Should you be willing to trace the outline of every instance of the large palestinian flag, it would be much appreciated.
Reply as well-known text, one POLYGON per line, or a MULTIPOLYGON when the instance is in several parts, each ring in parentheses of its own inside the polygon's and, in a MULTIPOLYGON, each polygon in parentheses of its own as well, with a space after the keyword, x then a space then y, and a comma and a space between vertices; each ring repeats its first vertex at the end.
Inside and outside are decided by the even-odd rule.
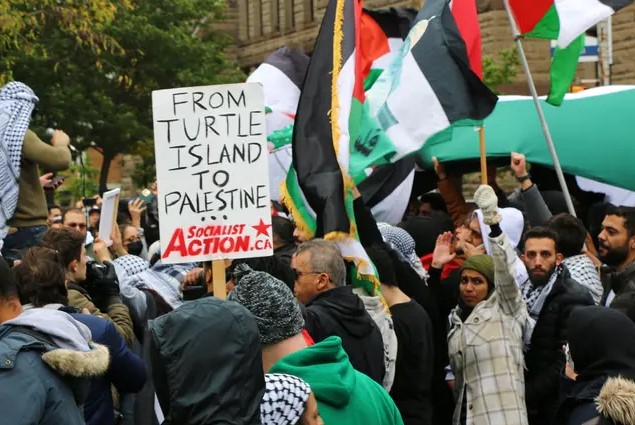
POLYGON ((527 37, 541 38, 557 40, 557 47, 553 55, 550 72, 550 92, 546 102, 556 106, 560 105, 574 78, 580 54, 584 48, 585 32, 590 28, 617 11, 633 2, 632 0, 538 0, 530 2, 526 0, 510 0, 509 4, 515 17, 520 33, 527 37))
POLYGON ((373 266, 358 238, 353 209, 352 183, 348 177, 349 121, 356 121, 360 111, 360 100, 364 95, 363 82, 360 76, 360 57, 356 48, 359 44, 359 24, 363 2, 355 0, 329 0, 308 69, 300 99, 294 127, 292 146, 293 165, 289 171, 283 190, 282 201, 292 214, 298 228, 310 236, 321 237, 336 242, 345 259, 353 263, 355 269, 351 275, 354 285, 365 289, 368 294, 378 294, 379 283, 373 266))
POLYGON ((370 166, 397 161, 420 150, 428 138, 462 120, 482 120, 490 114, 496 103, 497 97, 483 83, 470 67, 467 51, 446 0, 427 0, 419 14, 400 51, 368 92, 363 114, 351 146, 350 173, 355 179, 370 166))

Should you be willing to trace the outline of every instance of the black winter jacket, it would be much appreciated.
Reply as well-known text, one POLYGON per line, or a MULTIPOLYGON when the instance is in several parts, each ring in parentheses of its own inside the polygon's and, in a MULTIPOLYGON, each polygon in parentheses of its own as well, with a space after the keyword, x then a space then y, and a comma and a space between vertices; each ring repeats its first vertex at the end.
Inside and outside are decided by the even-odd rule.
POLYGON ((566 266, 562 266, 556 281, 541 310, 531 338, 530 347, 525 356, 526 366, 525 380, 527 409, 530 424, 549 424, 554 417, 558 402, 560 376, 564 365, 564 356, 561 348, 567 341, 567 320, 573 308, 577 306, 594 305, 593 300, 587 289, 571 278, 566 266))
POLYGON ((343 348, 348 355, 352 365, 356 370, 365 374, 381 385, 385 374, 384 347, 381 332, 365 309, 362 301, 352 290, 351 286, 343 286, 332 289, 317 296, 311 303, 306 306, 306 329, 317 344, 330 336, 339 336, 342 340, 343 348))
POLYGON ((214 297, 206 297, 184 304, 175 310, 150 322, 152 370, 157 396, 165 417, 164 425, 186 424, 191 425, 223 424, 244 425, 260 425, 260 405, 264 392, 264 378, 258 329, 254 318, 246 308, 234 302, 220 300, 214 297))

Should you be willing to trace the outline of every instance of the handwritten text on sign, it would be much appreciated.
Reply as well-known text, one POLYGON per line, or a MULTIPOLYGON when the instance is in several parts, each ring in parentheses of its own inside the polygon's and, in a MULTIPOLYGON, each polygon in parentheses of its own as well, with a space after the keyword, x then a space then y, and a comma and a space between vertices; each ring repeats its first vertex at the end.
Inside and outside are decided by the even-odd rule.
POLYGON ((153 92, 153 117, 159 200, 159 215, 163 262, 201 261, 212 259, 266 256, 272 254, 270 209, 264 102, 262 88, 258 83, 181 88, 153 92))

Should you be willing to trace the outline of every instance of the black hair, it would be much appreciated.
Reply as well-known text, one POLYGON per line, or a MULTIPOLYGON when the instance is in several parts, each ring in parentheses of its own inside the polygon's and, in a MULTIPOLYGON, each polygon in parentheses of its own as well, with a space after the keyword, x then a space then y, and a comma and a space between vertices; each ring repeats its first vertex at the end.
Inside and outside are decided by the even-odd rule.
POLYGON ((635 236, 635 207, 619 206, 617 208, 608 208, 606 215, 614 215, 620 217, 624 219, 624 227, 626 228, 629 238, 635 236))
POLYGON ((523 238, 523 246, 526 244, 527 240, 532 239, 545 239, 543 238, 551 239, 554 241, 557 254, 562 252, 560 248, 558 234, 553 230, 547 227, 533 227, 526 231, 523 238))
POLYGON ((448 214, 447 206, 442 196, 439 193, 431 192, 420 196, 419 199, 419 206, 425 203, 429 203, 433 211, 439 211, 448 214))
POLYGON ((558 238, 557 243, 560 251, 566 258, 581 254, 586 239, 587 231, 581 220, 567 213, 561 213, 550 218, 547 223, 547 227, 555 232, 558 238))
POLYGON ((0 256, 0 298, 7 300, 13 298, 18 298, 18 293, 16 281, 14 274, 9 265, 4 258, 0 256))
POLYGON ((366 248, 366 252, 370 259, 373 263, 377 271, 380 282, 389 286, 399 286, 397 280, 393 263, 387 251, 374 245, 366 248))
POLYGON ((40 247, 34 247, 29 249, 23 254, 20 265, 16 267, 16 278, 19 298, 22 304, 30 303, 37 307, 41 307, 48 304, 54 304, 59 303, 64 305, 68 305, 68 294, 65 282, 65 269, 62 263, 61 257, 57 251, 48 248, 40 247))
POLYGON ((278 237, 280 241, 284 242, 288 244, 293 244, 294 242, 293 231, 294 233, 294 224, 290 220, 283 217, 277 216, 272 216, 272 233, 278 237))

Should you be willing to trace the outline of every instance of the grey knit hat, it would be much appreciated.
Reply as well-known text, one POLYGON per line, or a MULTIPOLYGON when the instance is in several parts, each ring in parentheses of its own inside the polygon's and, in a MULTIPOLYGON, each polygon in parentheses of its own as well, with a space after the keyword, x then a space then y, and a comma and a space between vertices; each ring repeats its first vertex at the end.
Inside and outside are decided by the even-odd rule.
POLYGON ((255 271, 245 264, 238 264, 232 273, 235 284, 234 289, 228 294, 227 299, 238 303, 246 307, 256 319, 260 335, 261 343, 265 345, 274 344, 295 335, 299 334, 305 325, 300 306, 288 286, 283 282, 264 272, 255 271))

